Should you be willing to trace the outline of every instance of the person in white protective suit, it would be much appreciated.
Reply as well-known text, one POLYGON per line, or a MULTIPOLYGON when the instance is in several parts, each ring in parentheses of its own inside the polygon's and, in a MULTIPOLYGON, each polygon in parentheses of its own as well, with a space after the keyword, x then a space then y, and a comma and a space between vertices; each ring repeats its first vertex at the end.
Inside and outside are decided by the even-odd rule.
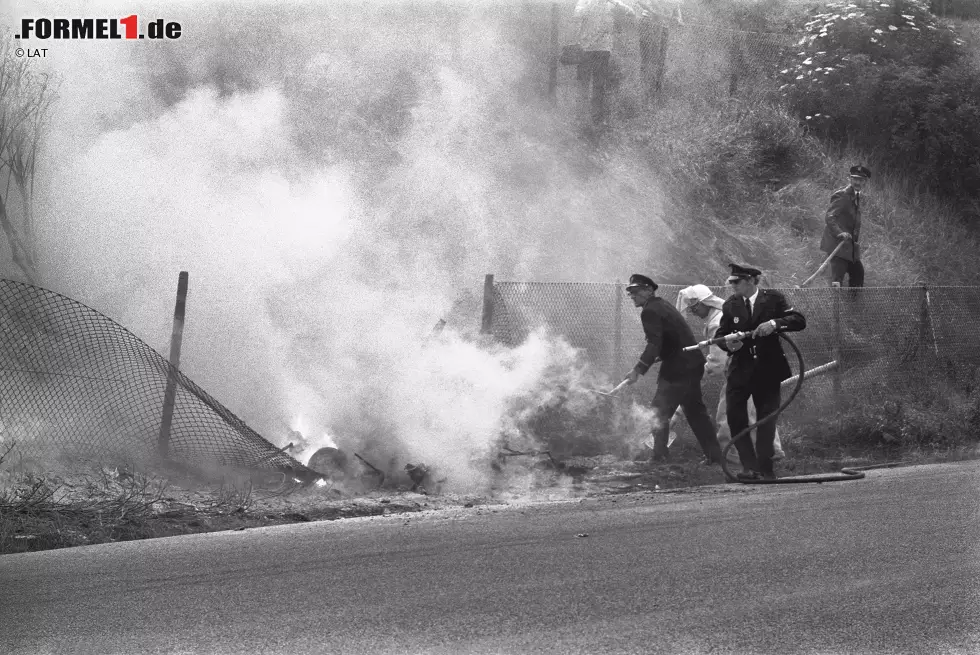
MULTIPOLYGON (((722 315, 723 300, 712 293, 707 286, 699 284, 684 288, 678 294, 676 306, 681 313, 687 311, 705 320, 702 340, 712 339, 719 327, 722 315)), ((717 380, 719 376, 724 376, 727 370, 728 354, 716 345, 710 345, 707 357, 704 380, 717 380)), ((723 387, 716 415, 716 422, 718 430, 718 441, 724 451, 731 439, 727 418, 726 395, 723 387)), ((774 445, 774 460, 784 458, 785 454, 782 447, 779 433, 777 428, 774 445)), ((671 433, 668 447, 677 438, 673 428, 682 413, 680 408, 671 420, 671 433)), ((750 424, 758 420, 754 403, 750 400, 748 407, 750 424)), ((729 457, 737 463, 738 457, 734 448, 729 451, 729 457)), ((753 429, 751 436, 754 445, 757 432, 753 429)))

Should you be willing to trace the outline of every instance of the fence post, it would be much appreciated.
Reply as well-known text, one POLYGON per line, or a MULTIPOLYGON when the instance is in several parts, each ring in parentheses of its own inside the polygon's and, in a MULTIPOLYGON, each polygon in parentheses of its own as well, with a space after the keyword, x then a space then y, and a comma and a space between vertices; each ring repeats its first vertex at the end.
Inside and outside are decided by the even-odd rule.
POLYGON ((177 294, 170 347, 169 362, 171 366, 168 371, 168 375, 164 401, 163 413, 158 440, 158 451, 161 457, 165 458, 169 457, 170 433, 175 402, 176 388, 176 373, 179 368, 179 362, 185 312, 186 298, 188 286, 188 274, 185 270, 179 273, 177 294))
POLYGON ((613 355, 613 363, 614 369, 611 376, 615 381, 621 373, 622 367, 622 303, 621 282, 617 279, 614 286, 614 332, 613 355))
POLYGON ((832 282, 833 294, 833 357, 838 364, 834 372, 834 382, 833 389, 834 403, 837 413, 837 420, 838 438, 843 435, 843 411, 841 406, 842 392, 842 374, 844 366, 841 347, 842 337, 841 315, 842 311, 842 290, 839 282, 832 282))
POLYGON ((481 334, 492 334, 493 328, 493 321, 494 305, 493 301, 494 283, 494 274, 486 274, 483 295, 483 306, 481 334))
POLYGON ((920 315, 921 326, 920 329, 920 341, 924 344, 931 335, 934 353, 938 357, 939 356, 938 345, 936 338, 934 325, 931 319, 931 304, 930 293, 926 285, 922 285, 922 297, 920 315), (928 325, 928 334, 925 332, 928 325))
POLYGON ((729 96, 735 95, 739 86, 740 70, 744 63, 742 55, 741 45, 738 39, 739 33, 734 30, 731 34, 729 45, 729 96))
POLYGON ((559 12, 559 6, 557 2, 552 2, 550 10, 550 32, 548 96, 550 101, 555 102, 557 98, 558 64, 559 12))

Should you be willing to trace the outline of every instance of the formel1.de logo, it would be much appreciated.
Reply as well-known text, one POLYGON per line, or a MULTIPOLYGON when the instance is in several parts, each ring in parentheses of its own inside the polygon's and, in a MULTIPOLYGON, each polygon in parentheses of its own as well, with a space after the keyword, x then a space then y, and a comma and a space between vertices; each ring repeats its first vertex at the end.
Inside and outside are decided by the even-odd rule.
POLYGON ((145 23, 146 31, 141 31, 138 15, 135 14, 122 18, 21 18, 21 29, 13 38, 26 40, 33 39, 45 40, 49 39, 70 40, 101 39, 178 39, 181 35, 182 29, 180 23, 175 21, 166 21, 161 18, 152 19, 145 23))

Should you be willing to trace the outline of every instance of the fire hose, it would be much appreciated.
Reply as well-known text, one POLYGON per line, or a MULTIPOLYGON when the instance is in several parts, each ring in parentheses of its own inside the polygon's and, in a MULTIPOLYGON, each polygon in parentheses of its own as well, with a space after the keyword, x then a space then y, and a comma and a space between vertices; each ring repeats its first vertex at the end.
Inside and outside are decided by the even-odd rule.
MULTIPOLYGON (((789 396, 777 409, 739 432, 732 437, 722 453, 721 466, 728 480, 745 484, 774 484, 817 483, 856 480, 866 477, 863 471, 874 469, 896 467, 902 463, 897 462, 857 467, 842 468, 839 473, 835 473, 800 476, 791 476, 769 479, 739 480, 729 467, 727 457, 729 451, 738 440, 748 435, 759 426, 774 421, 791 404, 798 394, 806 376, 802 373, 806 370, 802 354, 796 343, 784 333, 777 333, 780 338, 790 345, 797 357, 800 372, 789 396)), ((749 336, 751 332, 740 332, 700 342, 693 346, 685 347, 684 351, 694 350, 709 345, 738 340, 749 336)))

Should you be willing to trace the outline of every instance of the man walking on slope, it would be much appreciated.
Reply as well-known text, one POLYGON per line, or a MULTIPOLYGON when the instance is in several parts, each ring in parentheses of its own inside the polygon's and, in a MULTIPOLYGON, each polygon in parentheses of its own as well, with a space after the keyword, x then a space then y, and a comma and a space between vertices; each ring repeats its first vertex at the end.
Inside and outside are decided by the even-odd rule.
POLYGON ((829 255, 843 242, 843 246, 830 261, 830 274, 831 282, 843 286, 844 275, 848 275, 848 287, 863 287, 865 272, 861 261, 859 240, 861 224, 861 192, 871 177, 871 171, 866 167, 860 165, 850 168, 849 185, 834 192, 831 197, 831 202, 825 216, 825 228, 821 242, 821 250, 829 255))
MULTIPOLYGON (((687 311, 704 320, 703 340, 712 339, 720 326, 722 315, 723 300, 717 296, 705 285, 698 284, 682 289, 678 294, 676 306, 679 311, 687 311)), ((725 374, 729 360, 728 354, 716 345, 710 345, 705 366, 705 379, 717 379, 725 374)), ((723 384, 716 414, 717 434, 720 447, 724 450, 731 438, 731 434, 727 420, 727 408, 725 388, 723 384)), ((773 460, 778 460, 785 457, 778 431, 775 432, 773 460)), ((757 415, 755 401, 751 400, 748 406, 749 422, 756 423, 757 415)), ((679 409, 670 422, 673 427, 683 411, 679 409)), ((756 429, 751 432, 752 442, 756 444, 756 429)), ((733 450, 729 458, 736 456, 733 450)))
POLYGON ((678 407, 682 407, 688 422, 708 460, 713 463, 720 463, 722 454, 708 413, 702 397, 701 380, 704 374, 705 356, 698 350, 683 352, 683 348, 697 343, 686 320, 672 305, 654 295, 658 286, 651 278, 638 274, 633 274, 625 290, 637 307, 641 308, 641 320, 647 344, 637 363, 624 379, 631 385, 647 372, 658 358, 661 362, 657 382, 657 388, 652 404, 654 415, 653 437, 654 443, 653 461, 665 461, 668 457, 669 422, 678 407))

